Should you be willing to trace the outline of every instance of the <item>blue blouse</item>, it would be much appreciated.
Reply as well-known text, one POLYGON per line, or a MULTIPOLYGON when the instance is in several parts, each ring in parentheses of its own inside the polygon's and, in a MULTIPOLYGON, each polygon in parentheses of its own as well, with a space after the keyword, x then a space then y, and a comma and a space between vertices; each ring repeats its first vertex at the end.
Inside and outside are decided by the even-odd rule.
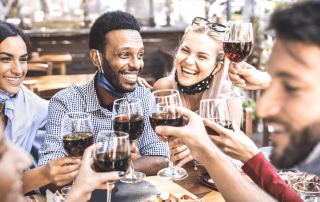
POLYGON ((32 92, 23 85, 21 85, 20 90, 16 97, 10 99, 5 102, 5 114, 8 118, 7 125, 4 132, 4 137, 12 142, 17 145, 23 148, 26 152, 31 153, 35 160, 35 166, 37 166, 38 157, 37 153, 44 141, 45 133, 45 126, 47 122, 47 118, 48 106, 49 101, 43 99, 38 96, 32 92))

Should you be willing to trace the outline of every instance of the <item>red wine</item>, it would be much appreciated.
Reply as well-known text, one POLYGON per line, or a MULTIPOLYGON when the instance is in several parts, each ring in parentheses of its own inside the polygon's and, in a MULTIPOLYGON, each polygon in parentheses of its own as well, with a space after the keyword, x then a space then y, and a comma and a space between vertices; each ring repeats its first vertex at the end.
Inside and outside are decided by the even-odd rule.
MULTIPOLYGON (((225 120, 213 119, 209 119, 212 121, 217 123, 227 129, 232 130, 233 130, 232 126, 232 122, 229 120, 225 120)), ((210 135, 220 136, 219 133, 218 133, 214 130, 211 128, 207 126, 205 126, 206 130, 209 136, 210 135)))
POLYGON ((226 57, 231 61, 237 63, 244 61, 251 53, 252 51, 252 43, 251 41, 249 42, 224 42, 223 45, 223 49, 226 57))
POLYGON ((88 132, 77 132, 79 133, 74 133, 63 137, 63 142, 65 151, 72 157, 82 157, 84 152, 86 148, 93 144, 93 137, 92 133, 88 132))
POLYGON ((101 153, 96 155, 96 158, 94 158, 94 168, 96 172, 102 172, 121 171, 125 171, 125 173, 128 169, 130 164, 130 157, 128 153, 124 152, 116 152, 115 156, 113 153, 113 151, 108 151, 110 152, 101 153))
MULTIPOLYGON (((155 130, 156 126, 162 125, 171 126, 178 126, 176 127, 182 126, 183 120, 183 116, 182 116, 177 113, 153 113, 152 116, 153 117, 149 117, 152 128, 155 130)), ((163 136, 158 134, 160 142, 162 140, 169 141, 171 138, 171 136, 163 136)))
POLYGON ((129 135, 130 142, 133 142, 139 139, 143 132, 144 128, 144 120, 143 116, 139 115, 122 115, 124 116, 119 116, 115 118, 114 130, 128 133, 129 135))

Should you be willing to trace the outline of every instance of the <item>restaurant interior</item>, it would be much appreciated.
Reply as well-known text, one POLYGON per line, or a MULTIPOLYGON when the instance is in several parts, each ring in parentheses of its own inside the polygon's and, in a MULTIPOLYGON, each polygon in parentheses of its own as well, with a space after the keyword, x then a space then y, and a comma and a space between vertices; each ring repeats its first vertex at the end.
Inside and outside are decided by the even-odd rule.
MULTIPOLYGON (((143 86, 153 86, 163 78, 172 76, 172 69, 177 68, 175 62, 178 57, 179 49, 184 39, 186 28, 197 23, 198 20, 214 29, 217 23, 224 25, 223 33, 233 29, 228 26, 230 21, 240 24, 250 24, 250 49, 246 54, 242 61, 261 72, 267 72, 267 62, 274 44, 275 32, 267 28, 274 12, 280 9, 285 9, 304 1, 298 0, 0 0, 0 20, 12 24, 21 29, 30 40, 31 45, 28 49, 27 72, 22 84, 39 97, 50 102, 49 109, 59 111, 60 107, 53 109, 52 100, 60 99, 58 95, 69 97, 61 91, 72 87, 69 85, 82 86, 94 80, 97 71, 100 75, 101 61, 105 55, 97 53, 100 65, 93 64, 93 54, 89 47, 92 39, 88 35, 99 17, 105 13, 119 10, 131 14, 139 22, 141 36, 144 48, 143 60, 144 66, 142 71, 138 73, 143 86)), ((182 166, 182 175, 176 178, 167 178, 158 173, 153 175, 141 173, 137 165, 138 174, 143 174, 142 179, 135 182, 124 183, 119 181, 112 190, 107 191, 106 187, 100 186, 92 192, 91 196, 86 201, 120 201, 124 202, 135 201, 182 201, 219 202, 227 201, 200 161, 191 159, 182 166)), ((240 129, 260 150, 268 162, 273 145, 270 134, 274 131, 256 113, 256 108, 261 97, 267 89, 240 89, 229 77, 228 73, 229 65, 236 64, 236 59, 231 59, 225 51, 225 58, 222 62, 224 69, 223 80, 227 83, 234 94, 222 93, 215 97, 226 100, 230 116, 239 117, 236 124, 240 129), (234 108, 236 103, 240 110, 234 108), (232 96, 237 97, 230 102, 232 96)), ((45 193, 42 189, 25 194, 24 201, 43 202, 48 201, 54 201, 66 194, 59 190, 58 195, 49 187, 45 193)), ((253 180, 241 169, 243 162, 234 158, 228 157, 239 173, 243 175, 248 182, 255 184, 253 180)), ((195 112, 202 114, 206 107, 213 103, 206 103, 203 99, 195 112)), ((156 99, 162 94, 156 96, 157 90, 153 95, 157 104, 163 102, 156 99)), ((114 116, 117 106, 115 101, 111 110, 114 116)), ((165 160, 169 162, 169 169, 172 163, 173 156, 165 160)), ((287 175, 283 175, 286 183, 291 183, 287 175)), ((153 123, 150 116, 151 127, 155 130, 152 124, 161 125, 161 123, 153 123)), ((65 156, 71 155, 65 147, 65 156)), ((311 176, 314 182, 318 182, 318 178, 311 176)), ((48 113, 48 123, 49 115, 54 117, 54 113, 48 113)), ((122 127, 116 125, 117 119, 113 128, 122 127)), ((117 138, 123 135, 114 133, 117 138)), ((229 126, 218 123, 228 129, 229 126)), ((215 101, 214 105, 218 106, 219 102, 215 101)), ((150 106, 142 103, 142 107, 150 106)), ((137 140, 139 149, 141 143, 137 140)), ((297 169, 291 172, 301 172, 297 169)), ((98 137, 93 137, 96 142, 98 137)), ((100 149, 95 148, 95 153, 100 149)), ((212 128, 212 133, 216 133, 212 128)), ((63 141, 68 140, 63 137, 63 141)), ((97 158, 94 153, 93 158, 97 158)))

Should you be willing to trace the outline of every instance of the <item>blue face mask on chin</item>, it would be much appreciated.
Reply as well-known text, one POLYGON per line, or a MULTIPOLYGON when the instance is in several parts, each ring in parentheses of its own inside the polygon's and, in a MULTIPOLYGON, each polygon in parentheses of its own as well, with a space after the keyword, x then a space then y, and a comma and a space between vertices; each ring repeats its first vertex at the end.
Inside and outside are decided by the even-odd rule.
POLYGON ((105 76, 105 74, 102 68, 101 64, 100 55, 99 57, 99 52, 100 51, 96 50, 97 51, 97 55, 99 62, 100 66, 98 67, 99 69, 100 74, 100 78, 98 82, 99 85, 110 93, 112 96, 116 97, 120 97, 125 93, 119 92, 113 87, 113 86, 107 79, 105 76))
POLYGON ((6 92, 1 89, 0 90, 0 104, 4 104, 7 100, 11 99, 15 94, 11 94, 6 92))

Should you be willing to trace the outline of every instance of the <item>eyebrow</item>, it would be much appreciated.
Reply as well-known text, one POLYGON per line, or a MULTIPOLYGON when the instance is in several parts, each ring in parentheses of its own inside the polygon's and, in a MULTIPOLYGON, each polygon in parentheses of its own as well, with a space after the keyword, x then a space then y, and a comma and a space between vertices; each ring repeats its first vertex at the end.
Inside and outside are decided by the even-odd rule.
MULTIPOLYGON (((10 57, 15 57, 11 54, 6 52, 1 52, 0 54, 4 54, 10 57)), ((29 55, 26 53, 21 56, 19 57, 25 57, 29 55)))
MULTIPOLYGON (((204 52, 198 52, 198 54, 202 54, 210 56, 209 55, 209 54, 204 52)), ((190 52, 190 48, 188 46, 184 45, 184 47, 188 49, 190 52)))
POLYGON ((277 75, 275 76, 279 77, 291 79, 297 79, 297 77, 293 75, 286 72, 279 72, 275 74, 277 75))

